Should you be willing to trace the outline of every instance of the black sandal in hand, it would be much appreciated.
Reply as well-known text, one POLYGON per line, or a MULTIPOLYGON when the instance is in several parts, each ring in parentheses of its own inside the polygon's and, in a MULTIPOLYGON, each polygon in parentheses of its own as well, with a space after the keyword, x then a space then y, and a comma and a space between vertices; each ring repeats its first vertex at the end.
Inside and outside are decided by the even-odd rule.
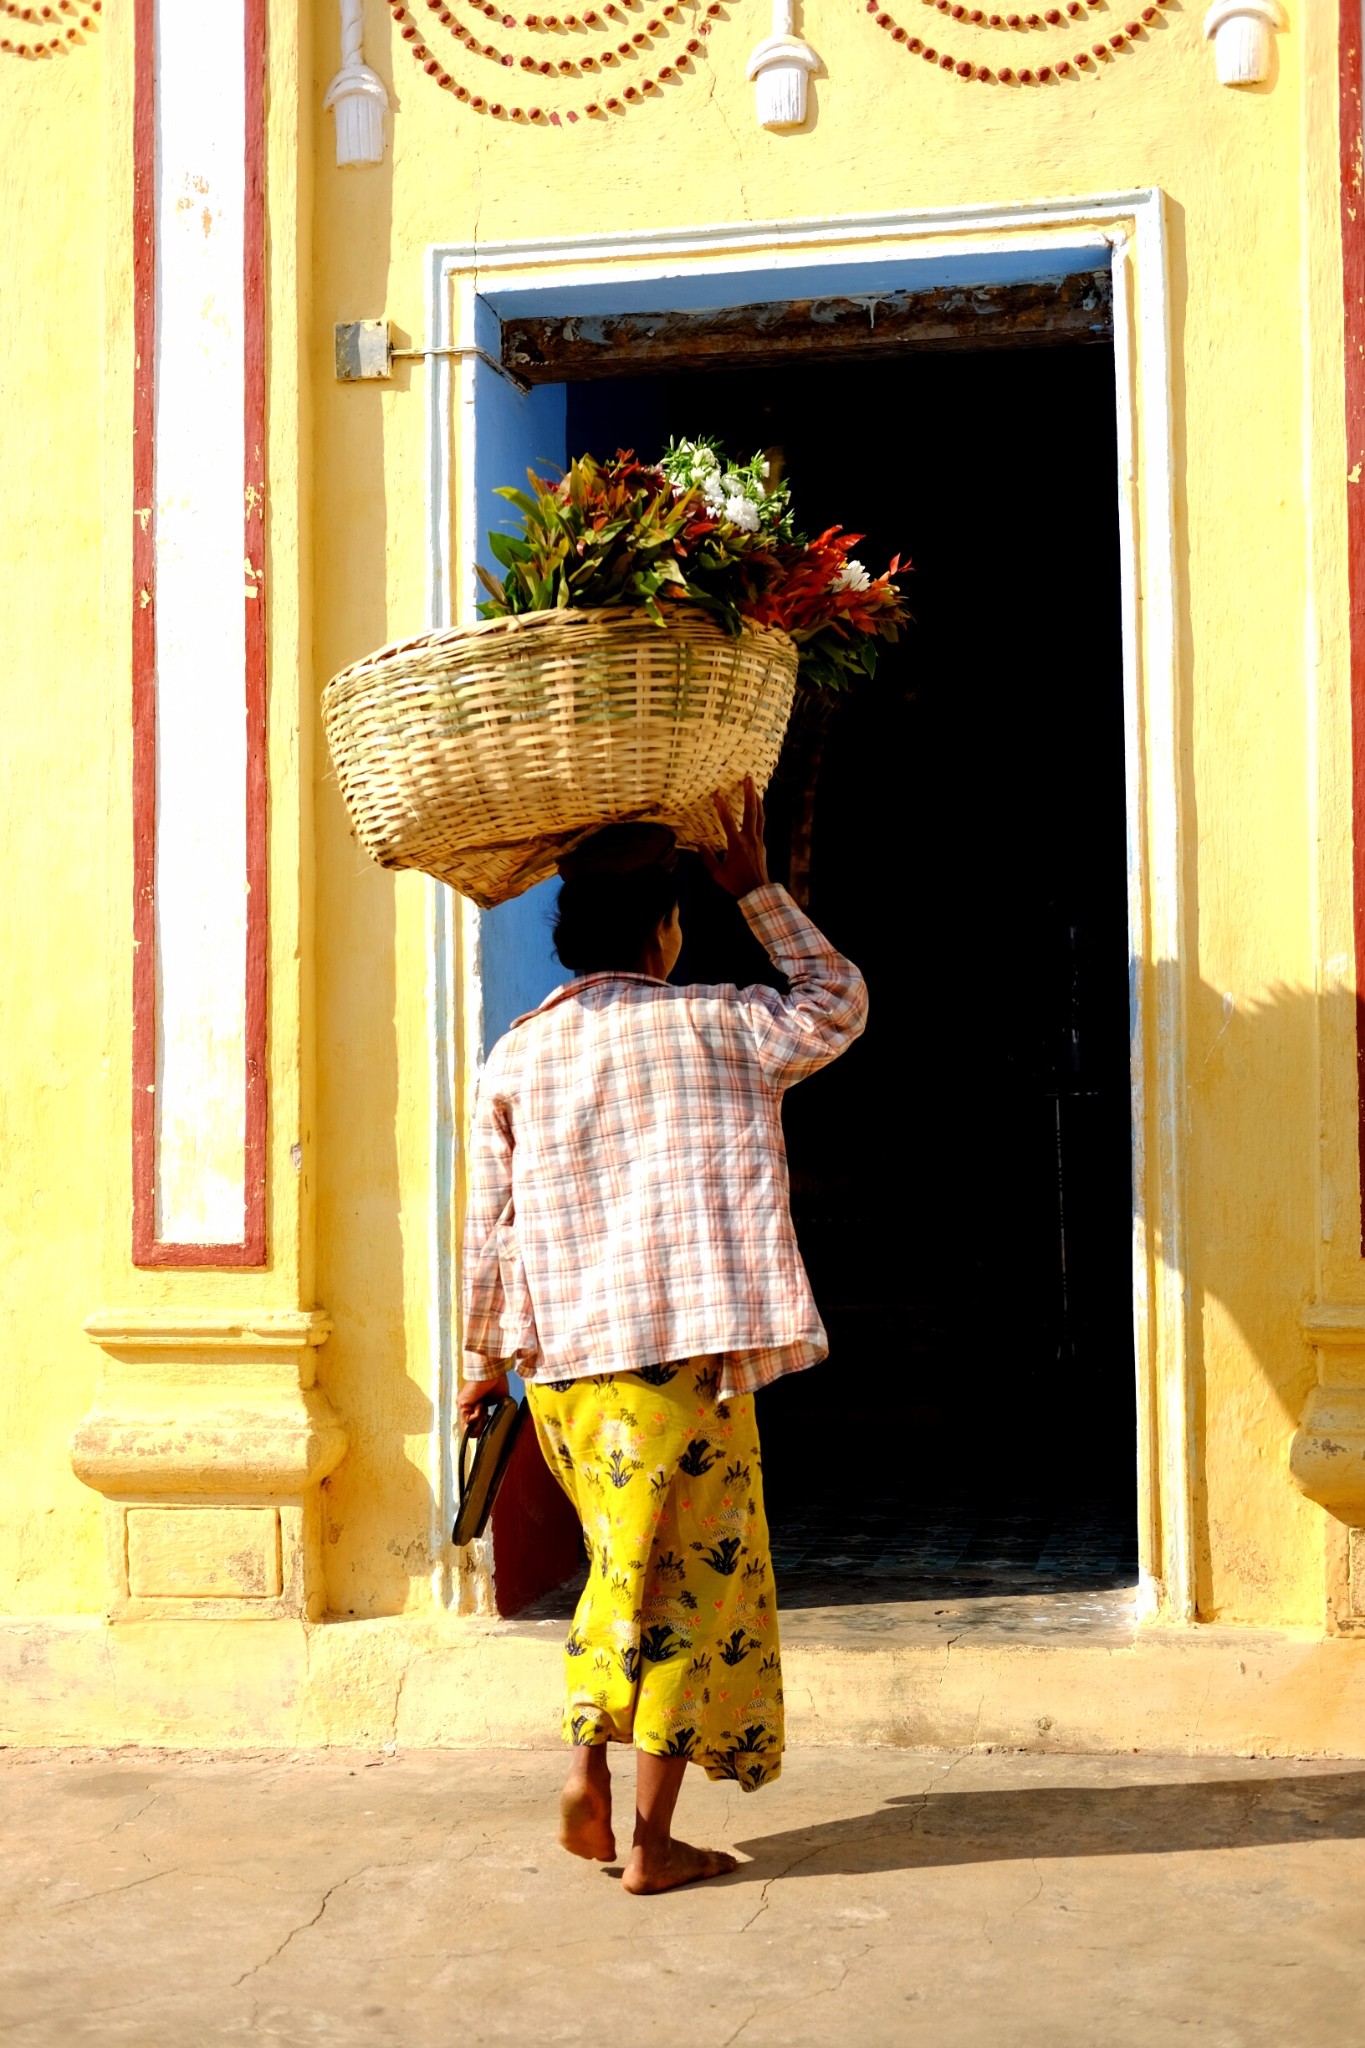
POLYGON ((458 1498, 452 1541, 459 1547, 483 1535, 497 1494, 507 1469, 526 1415, 526 1402, 517 1403, 510 1395, 494 1395, 471 1411, 483 1418, 481 1430, 475 1435, 466 1426, 457 1440, 456 1467, 458 1498))

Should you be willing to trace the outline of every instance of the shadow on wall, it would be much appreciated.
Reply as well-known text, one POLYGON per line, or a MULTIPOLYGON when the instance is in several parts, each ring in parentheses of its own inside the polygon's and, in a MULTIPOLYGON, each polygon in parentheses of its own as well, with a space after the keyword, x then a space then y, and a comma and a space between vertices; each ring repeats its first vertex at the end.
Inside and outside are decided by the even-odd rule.
MULTIPOLYGON (((1255 1488, 1289 1489, 1288 1444, 1316 1378, 1316 1363, 1302 1326, 1302 1312, 1316 1294, 1320 1235, 1354 1252, 1360 1231, 1353 1087, 1347 1096, 1352 1125, 1329 1133, 1343 1179, 1331 1186, 1320 1150, 1319 1069, 1354 1073, 1359 1004, 1347 987, 1323 992, 1278 981, 1250 999, 1199 981, 1186 984, 1184 1055, 1186 1169, 1184 1179, 1187 1248, 1188 1356, 1194 1407, 1195 1508, 1200 1614, 1210 1619, 1219 1606, 1209 1580, 1211 1535, 1224 1515, 1217 1550, 1247 1584, 1276 1576, 1272 1562, 1253 1554, 1233 1528, 1255 1488), (1231 1322, 1255 1363, 1260 1379, 1238 1377, 1235 1359, 1224 1370, 1209 1346, 1220 1322, 1231 1322), (1241 1446, 1237 1460, 1208 1455, 1212 1439, 1241 1446)), ((1160 963, 1154 978, 1152 1010, 1175 995, 1175 963, 1160 963)), ((1167 1247, 1156 1241, 1153 1256, 1177 1272, 1167 1247)))
POLYGON ((739 1841, 734 1846, 755 1860, 735 1875, 768 1882, 778 1862, 785 1876, 861 1875, 999 1861, 1172 1853, 1365 1838, 1365 1772, 1354 1770, 1286 1777, 1140 1785, 1044 1786, 997 1791, 899 1794, 872 1813, 739 1841))
MULTIPOLYGON (((1358 1016, 1363 1008, 1347 987, 1326 994, 1280 981, 1268 985, 1263 994, 1247 999, 1198 981, 1187 985, 1184 1056, 1184 1085, 1191 1110, 1217 1092, 1217 1151, 1205 1155, 1198 1130, 1191 1134, 1187 1191, 1189 1237, 1198 1261, 1188 1276, 1192 1290, 1217 1299, 1254 1347, 1267 1319, 1297 1318, 1313 1287, 1319 1193, 1318 1062, 1354 1067, 1358 1016), (1298 1262, 1298 1288, 1286 1292, 1286 1262, 1298 1262)), ((1357 1181, 1353 1170, 1348 1184, 1330 1189, 1323 1231, 1355 1251, 1359 1241, 1357 1181)), ((1269 1371, 1268 1380, 1287 1416, 1297 1417, 1304 1375, 1269 1371)), ((1355 1167, 1355 1127, 1336 1135, 1349 1166, 1355 1167)), ((1177 971, 1164 962, 1158 970, 1160 1003, 1177 971)))

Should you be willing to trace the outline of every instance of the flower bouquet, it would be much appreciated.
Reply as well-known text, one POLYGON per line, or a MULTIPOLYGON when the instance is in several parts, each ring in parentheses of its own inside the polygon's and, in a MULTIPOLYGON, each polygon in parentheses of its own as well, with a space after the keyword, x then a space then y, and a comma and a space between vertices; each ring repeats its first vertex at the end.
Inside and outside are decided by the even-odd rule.
POLYGON ((362 844, 382 866, 424 868, 487 907, 541 880, 578 840, 612 820, 651 818, 671 825, 684 846, 718 843, 711 792, 736 787, 748 773, 764 788, 776 762, 796 692, 831 693, 874 671, 881 642, 896 639, 906 614, 894 580, 899 562, 874 579, 851 554, 860 537, 833 527, 812 541, 796 533, 787 484, 770 482, 762 457, 731 465, 713 441, 676 442, 657 466, 623 451, 604 463, 584 455, 556 479, 529 474, 529 489, 500 492, 520 514, 520 531, 489 535, 502 580, 479 569, 488 597, 479 626, 428 635, 387 649, 335 677, 323 695, 324 722, 342 790, 362 844))
POLYGON ((490 546, 506 573, 501 581, 479 570, 490 599, 479 608, 485 619, 570 607, 637 606, 662 626, 685 605, 710 616, 736 637, 747 627, 786 632, 798 650, 798 677, 802 688, 833 691, 875 671, 881 642, 896 640, 907 613, 894 579, 902 566, 898 558, 875 580, 851 552, 863 537, 832 526, 812 541, 795 532, 788 482, 769 483, 769 463, 759 454, 743 465, 727 463, 717 441, 675 441, 659 465, 641 464, 627 451, 604 463, 583 456, 557 481, 530 475, 530 491, 499 491, 523 515, 521 535, 491 534, 490 546))

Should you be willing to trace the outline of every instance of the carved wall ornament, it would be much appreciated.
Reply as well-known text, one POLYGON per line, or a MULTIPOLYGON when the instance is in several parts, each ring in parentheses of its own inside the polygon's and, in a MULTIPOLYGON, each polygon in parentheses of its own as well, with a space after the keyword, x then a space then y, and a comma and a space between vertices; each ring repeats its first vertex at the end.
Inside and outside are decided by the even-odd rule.
MULTIPOLYGON (((694 31, 657 70, 581 106, 512 105, 475 91, 451 74, 425 41, 403 0, 388 0, 393 19, 416 62, 436 84, 474 112, 520 124, 561 126, 623 113, 689 76, 722 9, 721 0, 690 0, 699 17, 694 31)), ((1097 76, 1125 51, 1146 43, 1171 0, 1150 0, 1131 18, 1085 46, 1037 65, 990 67, 913 35, 876 0, 865 0, 866 11, 905 52, 962 81, 1028 87, 1097 76)), ((608 74, 622 63, 647 59, 655 40, 668 34, 690 1, 668 0, 612 46, 579 51, 566 41, 561 55, 519 54, 482 39, 459 19, 448 0, 425 0, 425 5, 464 50, 501 68, 552 81, 608 74)), ((773 0, 773 31, 751 52, 747 74, 756 87, 757 117, 765 128, 781 130, 802 126, 806 118, 809 77, 822 60, 794 31, 793 0, 773 0)), ((599 0, 596 6, 563 15, 507 12, 496 0, 461 0, 504 30, 568 38, 629 22, 647 9, 648 0, 599 0)), ((963 28, 1027 34, 1084 22, 1108 0, 1070 0, 1039 12, 989 11, 953 0, 921 0, 925 6, 963 28)), ((1249 17, 1268 37, 1270 26, 1283 25, 1279 0, 1217 0, 1206 29, 1249 17)))
POLYGON ((756 46, 750 56, 747 75, 756 87, 757 114, 761 125, 774 131, 801 126, 806 119, 809 77, 822 61, 808 44, 794 34, 794 0, 773 0, 773 32, 756 46))
POLYGON ((389 104, 386 88, 377 74, 362 61, 363 0, 340 0, 342 65, 330 83, 324 99, 324 109, 330 109, 335 115, 337 163, 341 167, 380 163, 384 153, 384 116, 389 104))
POLYGON ((1287 19, 1279 0, 1215 0, 1204 20, 1204 36, 1213 42, 1219 83, 1230 87, 1262 83, 1269 73, 1273 32, 1287 27, 1287 19))

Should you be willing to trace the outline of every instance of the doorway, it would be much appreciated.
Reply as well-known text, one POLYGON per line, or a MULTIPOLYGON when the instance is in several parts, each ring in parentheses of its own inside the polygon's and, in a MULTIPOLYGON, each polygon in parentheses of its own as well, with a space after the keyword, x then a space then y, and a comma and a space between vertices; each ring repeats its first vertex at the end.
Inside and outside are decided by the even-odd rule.
MULTIPOLYGON (((796 1229, 830 1338, 830 1358, 760 1395, 766 1477, 784 1605, 826 1605, 1002 1591, 1086 1590, 1134 1583, 1137 1565, 1124 732, 1113 356, 1109 345, 911 353, 884 361, 748 367, 567 385, 568 449, 659 455, 671 435, 718 434, 733 453, 780 450, 804 531, 839 521, 868 536, 859 552, 875 571, 896 551, 915 565, 906 585, 915 623, 870 684, 795 724, 769 803, 773 873, 803 894, 816 921, 866 972, 872 1003, 867 1035, 839 1063, 792 1091, 785 1108, 796 1229)), ((733 905, 686 862, 682 980, 756 980, 770 972, 733 905)))

